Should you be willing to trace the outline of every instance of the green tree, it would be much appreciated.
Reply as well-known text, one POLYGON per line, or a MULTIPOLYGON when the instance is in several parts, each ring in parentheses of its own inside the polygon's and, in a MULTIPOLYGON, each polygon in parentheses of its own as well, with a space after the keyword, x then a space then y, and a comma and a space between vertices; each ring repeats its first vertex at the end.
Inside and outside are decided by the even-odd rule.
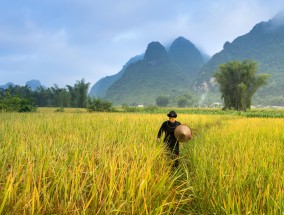
POLYGON ((73 87, 69 85, 67 85, 68 90, 71 95, 71 106, 76 107, 85 108, 87 107, 88 97, 88 91, 90 84, 89 82, 87 83, 86 84, 84 79, 80 80, 82 81, 76 81, 76 83, 73 87))
POLYGON ((189 100, 185 97, 180 97, 177 102, 178 107, 188 107, 189 105, 189 100))
POLYGON ((156 99, 156 105, 159 107, 165 107, 169 104, 170 100, 169 102, 169 97, 165 96, 158 96, 156 99))
POLYGON ((22 98, 18 96, 12 96, 8 90, 6 93, 6 94, 1 96, 0 105, 0 113, 1 111, 8 112, 31 112, 36 110, 36 108, 31 100, 30 100, 26 98, 22 98))
POLYGON ((224 109, 233 109, 245 111, 245 110, 250 109, 252 97, 259 88, 264 85, 267 84, 267 80, 269 76, 268 74, 264 74, 256 75, 257 69, 257 62, 249 60, 245 60, 242 62, 236 61, 232 61, 225 64, 221 64, 218 71, 213 75, 220 86, 221 98, 224 99, 224 109))
POLYGON ((87 110, 90 112, 109 112, 114 111, 114 107, 113 109, 112 104, 113 103, 99 99, 88 97, 88 103, 87 110))

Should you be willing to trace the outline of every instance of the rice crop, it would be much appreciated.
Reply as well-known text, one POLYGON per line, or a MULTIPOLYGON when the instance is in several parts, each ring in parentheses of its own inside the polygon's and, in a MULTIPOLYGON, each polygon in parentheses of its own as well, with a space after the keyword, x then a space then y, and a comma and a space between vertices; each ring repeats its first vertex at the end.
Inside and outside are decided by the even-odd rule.
POLYGON ((284 186, 283 159, 284 125, 282 119, 264 119, 256 118, 248 119, 240 116, 179 114, 178 120, 192 127, 194 137, 190 142, 181 144, 180 167, 174 172, 171 167, 171 161, 166 154, 162 143, 156 143, 156 136, 161 123, 167 119, 166 114, 103 113, 69 112, 60 113, 44 111, 36 113, 0 113, 0 214, 250 214, 283 214, 284 202, 283 190, 284 186))
POLYGON ((184 153, 187 167, 191 180, 190 184, 194 189, 194 200, 191 202, 192 210, 199 214, 284 214, 284 121, 281 119, 263 119, 255 118, 251 119, 241 118, 229 119, 219 127, 214 126, 208 130, 196 139, 192 147, 188 147, 184 153))

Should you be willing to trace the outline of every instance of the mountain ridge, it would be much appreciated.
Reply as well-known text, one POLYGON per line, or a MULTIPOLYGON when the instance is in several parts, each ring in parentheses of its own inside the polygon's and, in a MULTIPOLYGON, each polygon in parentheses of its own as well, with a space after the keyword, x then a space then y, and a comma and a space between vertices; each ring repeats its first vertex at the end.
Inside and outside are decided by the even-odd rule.
POLYGON ((193 67, 186 67, 187 63, 183 60, 179 62, 175 61, 175 55, 183 55, 182 53, 186 52, 190 49, 194 49, 194 54, 189 50, 190 55, 197 55, 195 59, 201 59, 200 62, 202 62, 203 58, 201 52, 192 45, 190 41, 186 40, 185 38, 179 37, 172 44, 168 52, 165 47, 156 41, 149 43, 148 45, 143 59, 129 65, 126 69, 123 75, 110 86, 104 98, 113 102, 116 104, 130 103, 155 104, 155 98, 160 95, 164 95, 172 97, 177 96, 178 92, 185 93, 190 90, 190 86, 203 63, 200 63, 195 63, 193 67), (171 51, 176 49, 173 44, 179 43, 190 44, 186 49, 179 52, 171 51))
POLYGON ((271 75, 268 81, 268 85, 260 89, 253 98, 253 102, 256 104, 270 105, 268 104, 277 105, 284 105, 284 98, 282 93, 284 89, 284 81, 283 77, 284 65, 284 19, 283 12, 275 16, 266 22, 257 23, 248 33, 238 37, 230 43, 228 42, 224 43, 223 50, 213 56, 202 68, 194 84, 194 89, 198 91, 209 91, 215 99, 216 100, 220 98, 220 94, 217 87, 211 79, 214 73, 218 69, 218 65, 234 60, 242 61, 246 59, 256 61, 258 65, 258 73, 266 73, 271 75), (204 89, 203 85, 208 86, 204 89), (273 94, 275 98, 271 98, 273 94))

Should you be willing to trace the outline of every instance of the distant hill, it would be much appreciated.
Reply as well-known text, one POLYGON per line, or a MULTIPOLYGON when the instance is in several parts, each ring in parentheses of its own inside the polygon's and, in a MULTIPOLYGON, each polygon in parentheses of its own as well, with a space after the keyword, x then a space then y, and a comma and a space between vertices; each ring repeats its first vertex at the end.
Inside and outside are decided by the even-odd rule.
POLYGON ((184 38, 178 37, 173 43, 169 49, 169 54, 166 50, 165 47, 158 42, 151 42, 147 48, 143 59, 129 65, 125 68, 124 72, 119 79, 114 82, 108 89, 104 98, 111 101, 115 104, 155 104, 155 100, 159 95, 176 96, 189 91, 195 78, 203 64, 204 60, 201 54, 192 43, 184 38))
POLYGON ((188 40, 182 37, 178 37, 172 44, 168 52, 168 54, 173 61, 174 62, 178 65, 180 69, 190 74, 192 78, 196 78, 194 76, 198 74, 198 72, 203 65, 204 65, 206 61, 203 57, 200 51, 195 47, 193 43, 192 43, 188 40))
POLYGON ((145 55, 137 55, 129 60, 123 67, 121 71, 116 74, 111 76, 107 76, 101 79, 93 85, 89 93, 89 96, 98 98, 102 98, 105 96, 106 92, 111 85, 117 80, 119 79, 124 72, 128 65, 129 65, 132 63, 136 62, 141 59, 143 59, 143 56, 145 55))
POLYGON ((197 79, 194 85, 196 90, 203 91, 209 90, 207 99, 220 98, 220 94, 217 85, 213 86, 212 77, 219 65, 234 60, 242 61, 248 59, 256 61, 259 67, 258 73, 266 73, 271 75, 270 79, 268 80, 269 84, 259 90, 253 98, 253 104, 274 105, 284 105, 284 26, 284 13, 282 12, 267 22, 263 22, 256 24, 252 30, 248 33, 235 39, 232 43, 226 42, 223 47, 222 51, 214 55, 201 70, 197 79))
MULTIPOLYGON (((31 90, 35 91, 37 88, 42 86, 39 80, 29 80, 31 81, 27 81, 25 85, 30 87, 31 89, 31 90)), ((4 85, 0 85, 0 88, 4 89, 8 89, 9 86, 13 86, 13 87, 17 85, 13 84, 15 83, 9 82, 4 85)))
POLYGON ((29 86, 30 87, 32 91, 34 91, 38 88, 42 86, 39 80, 31 80, 26 82, 26 86, 29 86))
POLYGON ((4 85, 0 85, 0 89, 4 89, 4 90, 9 88, 9 86, 13 86, 11 87, 15 86, 15 84, 11 82, 9 82, 4 85))

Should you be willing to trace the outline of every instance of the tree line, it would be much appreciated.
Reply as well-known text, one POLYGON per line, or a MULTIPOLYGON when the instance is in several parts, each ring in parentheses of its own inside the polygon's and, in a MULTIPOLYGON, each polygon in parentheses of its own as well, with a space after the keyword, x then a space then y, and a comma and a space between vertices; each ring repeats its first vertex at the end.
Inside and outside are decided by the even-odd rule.
MULTIPOLYGON (((5 90, 0 88, 0 111, 20 111, 18 112, 33 111, 37 107, 63 107, 86 108, 90 111, 113 111, 112 103, 98 99, 88 97, 88 90, 91 83, 86 83, 84 79, 75 82, 74 86, 66 85, 66 88, 60 88, 56 85, 49 88, 39 87, 33 92, 29 86, 10 86, 5 90)), ((267 84, 268 74, 256 74, 257 70, 257 64, 255 61, 245 60, 242 62, 236 61, 232 61, 225 64, 221 64, 216 72, 215 71, 214 77, 219 86, 221 95, 221 99, 223 99, 224 105, 223 109, 233 109, 243 111, 251 108, 252 98, 253 96, 259 88, 267 84)), ((184 107, 193 106, 198 101, 193 95, 185 94, 173 99, 179 107, 184 107)), ((162 107, 170 104, 170 98, 166 96, 160 96, 156 98, 156 105, 162 107)))
POLYGON ((34 91, 28 86, 21 86, 17 85, 13 86, 10 85, 7 89, 0 89, 0 111, 7 111, 28 112, 36 110, 36 107, 63 107, 86 108, 90 111, 108 111, 112 109, 112 103, 98 99, 88 97, 88 93, 90 82, 86 83, 84 79, 78 81, 72 86, 67 84, 65 88, 60 88, 55 84, 54 86, 47 88, 40 86, 34 91))

